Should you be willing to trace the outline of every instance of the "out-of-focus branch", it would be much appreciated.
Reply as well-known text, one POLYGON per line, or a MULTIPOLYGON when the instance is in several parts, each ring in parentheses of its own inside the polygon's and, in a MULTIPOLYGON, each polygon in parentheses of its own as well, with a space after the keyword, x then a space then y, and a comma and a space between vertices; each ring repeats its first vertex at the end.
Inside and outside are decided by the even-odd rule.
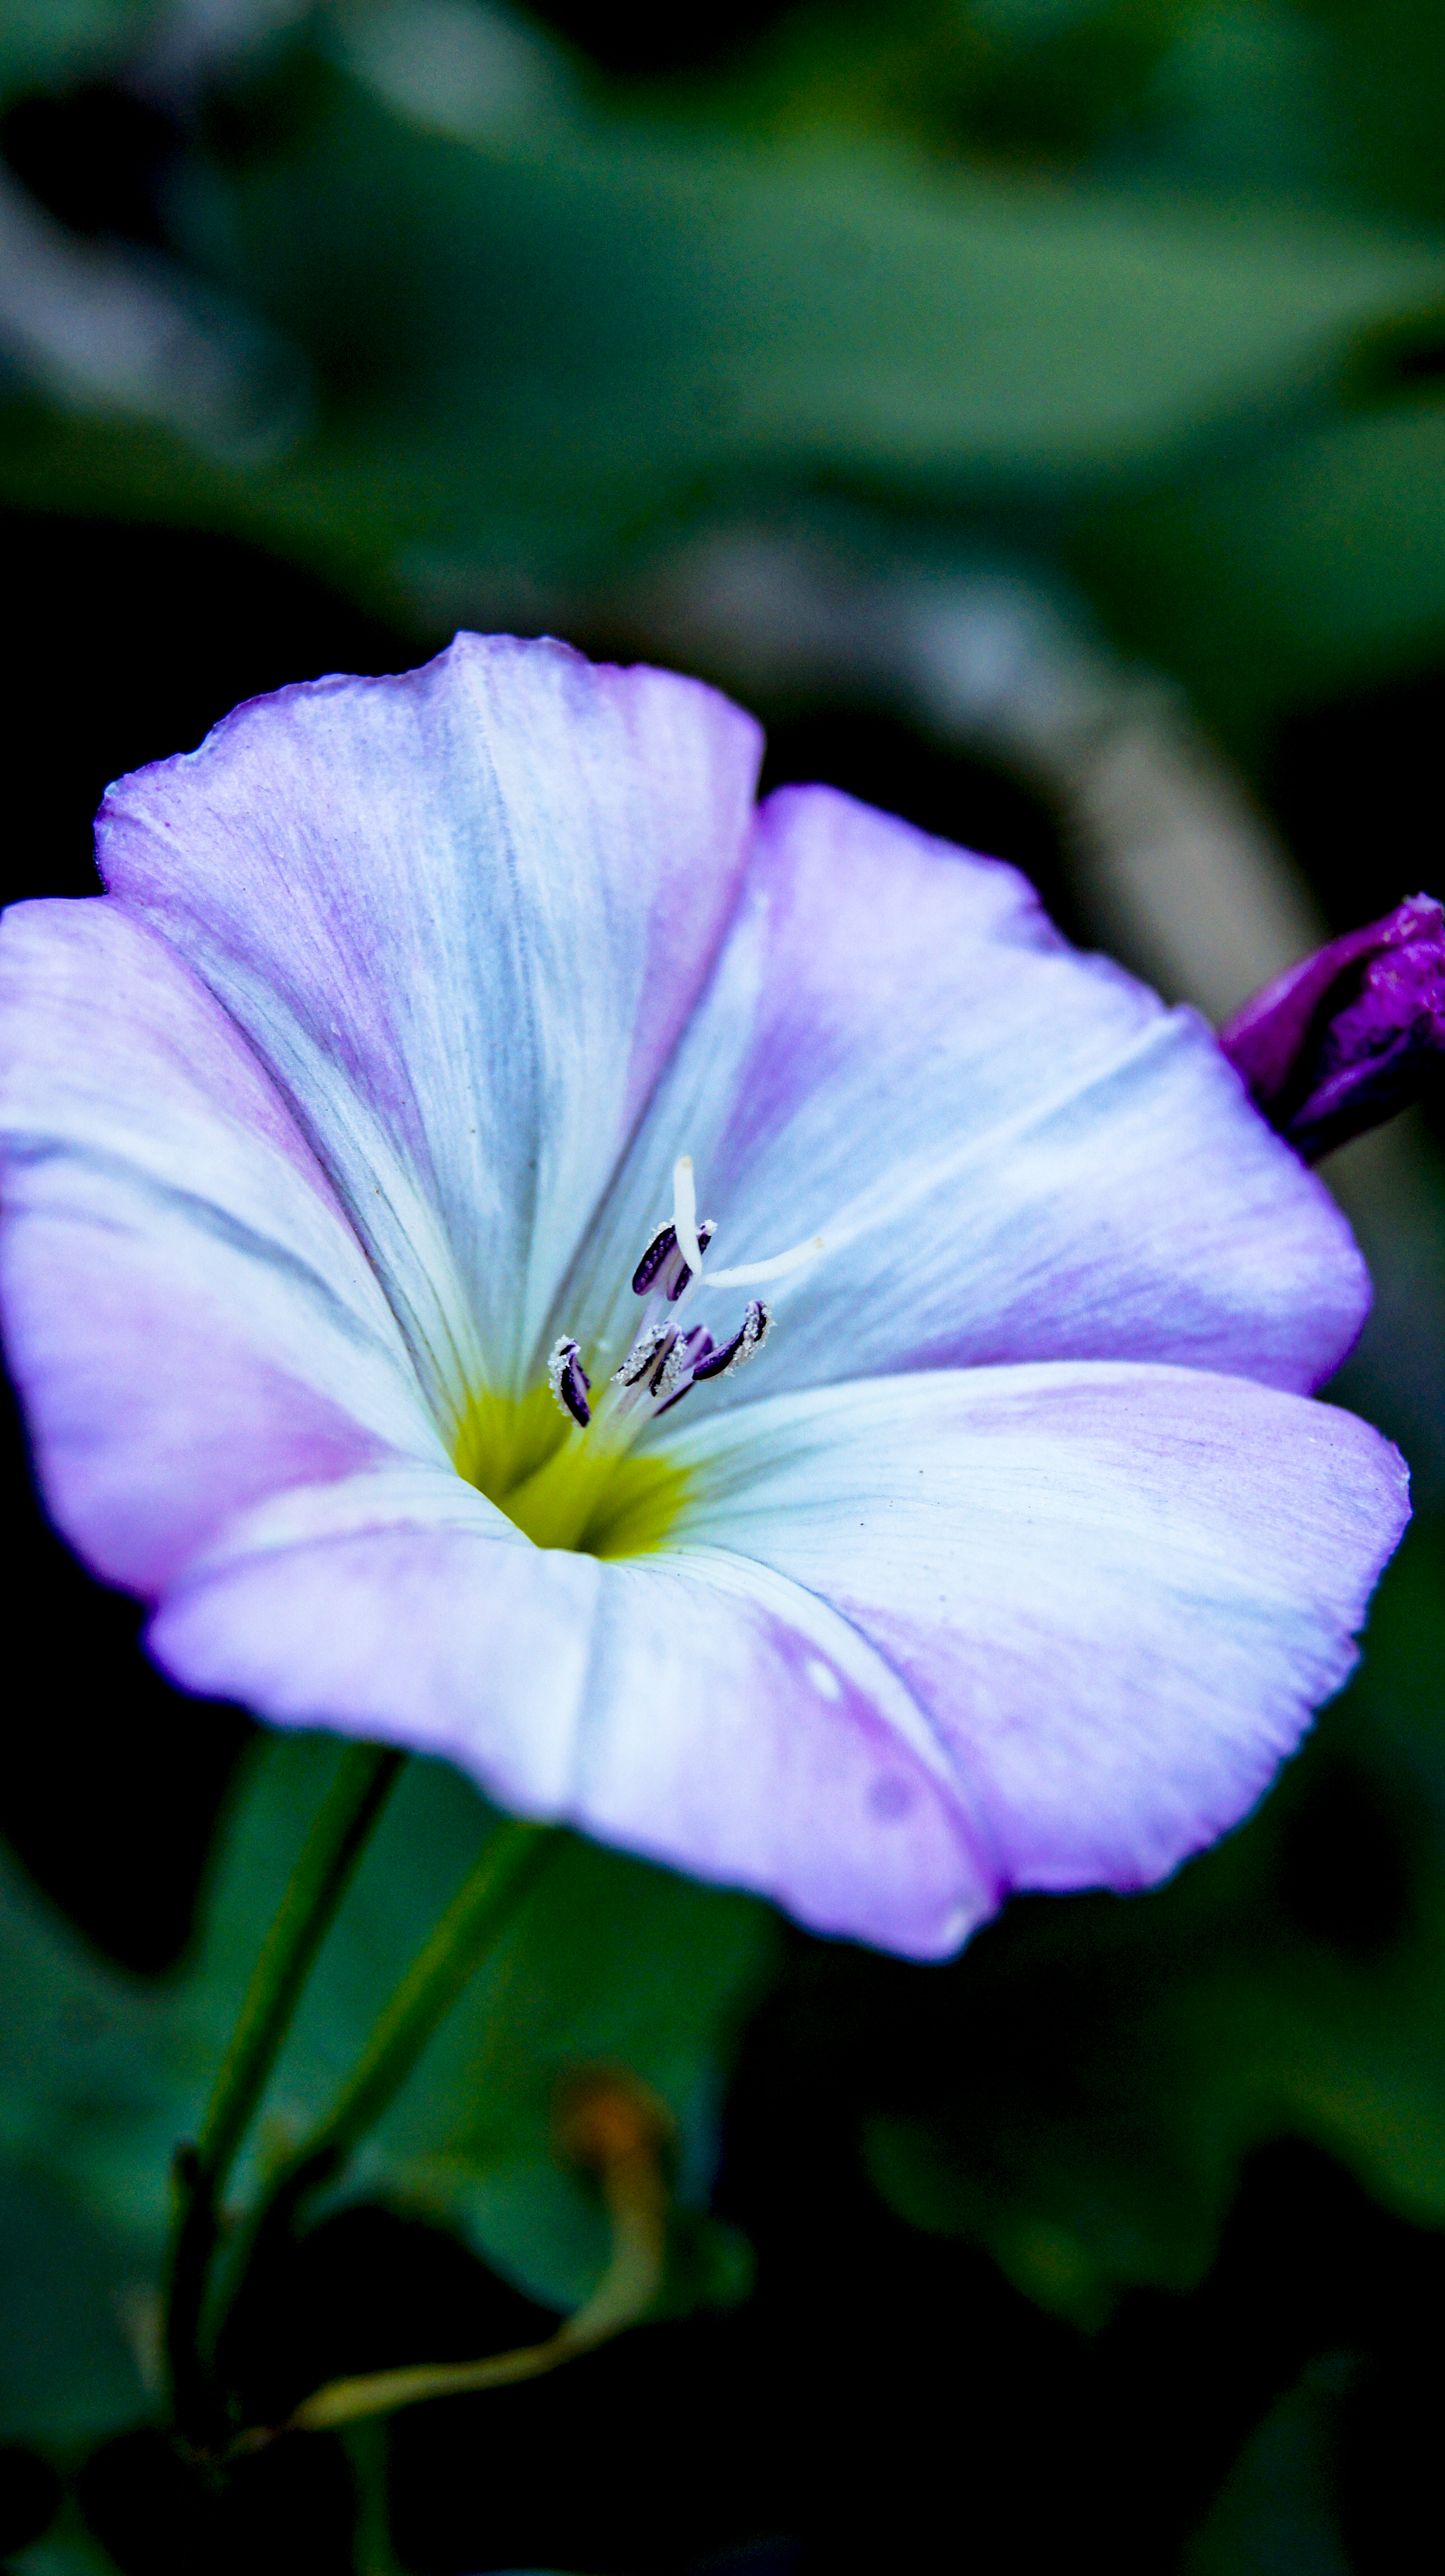
POLYGON ((1101 939, 1163 989, 1218 1018, 1326 935, 1305 886, 1232 771, 1201 734, 1177 690, 1123 665, 1064 610, 1019 574, 896 567, 868 578, 808 541, 748 534, 711 540, 672 565, 644 604, 643 621, 679 654, 728 671, 734 685, 766 703, 813 689, 865 693, 953 748, 1010 766, 1055 809, 1073 854, 1076 890, 1101 939))
MULTIPOLYGON (((1328 931, 1298 870, 1229 764, 1196 723, 1178 690, 1125 664, 1062 603, 1014 571, 947 570, 900 561, 860 572, 857 551, 819 538, 751 530, 716 535, 670 562, 622 612, 652 652, 693 664, 763 707, 823 694, 864 695, 956 750, 1013 769, 1059 816, 1079 906, 1100 942, 1172 998, 1190 1001, 1215 1023, 1325 939, 1328 931)), ((1333 1154, 1323 1174, 1351 1216, 1376 1281, 1376 1310, 1335 1391, 1368 1411, 1406 1447, 1420 1499, 1445 1500, 1445 1208, 1425 1128, 1414 1114, 1333 1154)), ((1414 892, 1419 861, 1402 849, 1398 894, 1414 892)))
POLYGON ((290 448, 310 417, 310 371, 302 352, 221 296, 202 291, 162 255, 125 243, 81 239, 53 218, 0 166, 0 361, 43 397, 70 411, 105 412, 161 424, 227 464, 252 465, 270 461, 290 448))

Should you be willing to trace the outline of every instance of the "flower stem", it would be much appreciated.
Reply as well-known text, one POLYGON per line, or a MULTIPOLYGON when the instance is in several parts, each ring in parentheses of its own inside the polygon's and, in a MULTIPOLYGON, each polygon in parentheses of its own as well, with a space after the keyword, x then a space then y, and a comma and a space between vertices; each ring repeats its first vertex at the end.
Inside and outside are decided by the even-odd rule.
POLYGON ((474 2362, 412 2365, 329 2382, 295 2409, 284 2428, 257 2427, 237 2437, 236 2453, 262 2447, 278 2430, 329 2431, 374 2420, 428 2399, 485 2391, 542 2376, 610 2340, 646 2317, 657 2301, 665 2275, 669 2202, 668 2170, 674 2141, 669 2113, 647 2090, 616 2070, 596 2070, 575 2080, 560 2112, 558 2145, 569 2161, 595 2173, 611 2222, 612 2250, 608 2269, 592 2298, 543 2343, 484 2356, 474 2362))
POLYGON ((347 1750, 315 1820, 267 1935, 210 2099, 197 2144, 181 2150, 176 2159, 177 2207, 169 2269, 166 2338, 174 2411, 182 2431, 195 2430, 206 2403, 205 2374, 199 2350, 203 2305, 225 2183, 300 1998, 304 1984, 357 1862, 406 1757, 389 1748, 353 1744, 347 1750))
MULTIPOLYGON (((451 1903, 386 2005, 359 2061, 325 2118, 270 2172, 265 2196, 243 2233, 230 2267, 234 2285, 230 2307, 258 2265, 264 2266, 293 2231, 303 2202, 336 2177, 354 2147, 390 2105, 430 2038, 565 1837, 554 1830, 512 1822, 496 1827, 451 1903)), ((242 2449, 269 2434, 238 2436, 242 2449)))
POLYGON ((498 1827, 387 2004, 358 2062, 328 2114, 292 2154, 272 2181, 272 2198, 295 2191, 308 2171, 331 2172, 376 2122, 402 2086, 432 2034, 465 1987, 506 1920, 528 1893, 562 1838, 550 1828, 510 1822, 498 1827))

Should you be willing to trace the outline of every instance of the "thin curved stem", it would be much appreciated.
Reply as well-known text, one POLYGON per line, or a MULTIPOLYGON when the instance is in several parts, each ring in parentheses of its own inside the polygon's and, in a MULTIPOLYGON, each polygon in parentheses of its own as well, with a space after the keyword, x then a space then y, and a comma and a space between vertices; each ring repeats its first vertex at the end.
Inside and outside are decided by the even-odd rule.
POLYGON ((311 1828, 257 1960, 195 2145, 181 2150, 176 2161, 177 2208, 168 2277, 166 2345, 176 2421, 187 2432, 197 2423, 206 2403, 205 2373, 198 2347, 207 2280, 216 2239, 219 2202, 234 2159, 259 2102, 313 1963, 406 1756, 390 1748, 359 1744, 348 1748, 311 1828))
POLYGON ((665 2203, 654 2225, 635 2226, 619 2238, 611 2265, 592 2300, 544 2343, 493 2354, 471 2363, 410 2366, 327 2383, 294 2411, 286 2431, 324 2431, 386 2415, 433 2398, 481 2392, 541 2376, 601 2345, 641 2320, 656 2300, 662 2281, 665 2256, 665 2203))
MULTIPOLYGON (((608 2269, 593 2296, 546 2341, 462 2363, 412 2365, 329 2382, 297 2406, 283 2430, 324 2431, 364 2422, 434 2398, 481 2392, 542 2376, 596 2348, 645 2318, 657 2302, 665 2274, 669 2201, 667 2142, 657 2105, 627 2080, 603 2073, 584 2086, 593 2098, 580 2104, 580 2119, 574 2122, 573 2157, 594 2167, 611 2223, 612 2249, 608 2269)), ((237 2449, 256 2448, 273 2437, 269 2427, 239 2436, 237 2449)))

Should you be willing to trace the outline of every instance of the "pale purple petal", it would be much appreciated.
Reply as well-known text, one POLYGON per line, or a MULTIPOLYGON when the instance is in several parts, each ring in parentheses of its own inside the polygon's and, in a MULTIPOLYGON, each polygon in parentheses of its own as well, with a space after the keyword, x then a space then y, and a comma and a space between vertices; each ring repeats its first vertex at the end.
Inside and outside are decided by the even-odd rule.
MULTIPOLYGON (((1021 880, 821 790, 785 792, 748 828, 755 729, 711 693, 658 673, 595 672, 563 648, 470 640, 402 681, 326 681, 238 711, 197 753, 121 782, 101 818, 108 901, 20 908, 0 935, 0 1133, 6 1164, 0 1294, 47 1493, 61 1524, 103 1573, 163 1597, 154 1650, 180 1680, 263 1713, 450 1754, 505 1803, 776 1898, 808 1923, 926 1956, 951 1948, 1013 1885, 1146 1884, 1240 1815, 1349 1665, 1371 1582, 1405 1518, 1400 1463, 1365 1425, 1297 1397, 1338 1359, 1365 1310, 1363 1267, 1330 1200, 1257 1116, 1203 1025, 1056 938, 1021 880), (624 1565, 534 1548, 450 1466, 457 1415, 477 1389, 530 1387, 557 1333, 589 1352, 618 1315, 680 1150, 695 1156, 716 1270, 822 1232, 823 1259, 779 1286, 778 1328, 746 1376, 701 1384, 658 1435, 694 1478, 668 1550, 624 1565)), ((743 1299, 708 1306, 707 1270, 694 1299, 725 1348, 743 1299)))
POLYGON ((427 1386, 458 1411, 477 1382, 520 1389, 533 1361, 540 1320, 712 961, 743 867, 759 737, 750 719, 701 686, 657 671, 597 669, 562 645, 461 636, 436 662, 397 679, 328 679, 241 707, 194 754, 133 774, 108 793, 97 830, 101 867, 111 891, 167 935, 231 1012, 289 1097, 380 1272, 427 1386))
POLYGON ((157 1592, 229 1517, 282 1487, 347 1475, 392 1452, 445 1460, 393 1317, 363 1251, 293 1119, 237 1030, 166 942, 106 900, 18 905, 0 924, 0 1149, 4 1199, 0 1279, 9 1362, 23 1396, 46 1497, 58 1524, 100 1573, 141 1592, 157 1592))
POLYGON ((694 1874, 770 1895, 811 1926, 926 1957, 951 1951, 999 1899, 924 1722, 887 1664, 826 1606, 740 1562, 673 1564, 665 1555, 622 1564, 530 1547, 473 1495, 471 1514, 442 1483, 378 1475, 260 1512, 163 1603, 150 1632, 156 1658, 189 1688, 239 1699, 279 1724, 318 1724, 450 1757, 510 1809, 586 1831, 694 1874))
POLYGON ((566 1327, 583 1341, 619 1326, 614 1288, 665 1205, 666 1177, 679 1150, 694 1154, 702 1212, 719 1220, 713 1267, 765 1258, 821 1230, 825 1257, 775 1291, 778 1327, 765 1361, 713 1400, 753 1403, 769 1390, 897 1370, 1045 1358, 1148 1359, 1230 1370, 1293 1389, 1316 1385, 1348 1349, 1368 1305, 1368 1280, 1346 1224, 1327 1194, 1253 1112, 1202 1021, 1163 1004, 1110 962, 1069 949, 1015 871, 952 849, 826 789, 783 790, 761 809, 745 899, 711 986, 662 1085, 605 1216, 585 1245, 566 1305, 566 1327))
POLYGON ((1241 1817, 1353 1663, 1370 1590, 1408 1515, 1404 1466, 1380 1435, 1341 1410, 1236 1379, 1172 1368, 1051 1364, 886 1380, 767 1401, 697 1422, 669 1450, 695 1476, 673 1541, 737 1551, 827 1599, 885 1656, 929 1718, 1001 1882, 1022 1888, 1147 1885, 1241 1817))

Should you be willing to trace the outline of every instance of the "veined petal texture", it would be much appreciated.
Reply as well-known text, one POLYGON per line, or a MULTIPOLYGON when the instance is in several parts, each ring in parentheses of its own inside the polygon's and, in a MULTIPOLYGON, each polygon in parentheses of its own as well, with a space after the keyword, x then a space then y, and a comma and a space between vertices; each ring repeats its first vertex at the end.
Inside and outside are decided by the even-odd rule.
POLYGON ((963 1806, 899 1678, 848 1622, 798 1586, 725 1553, 616 1562, 528 1546, 475 1494, 471 1513, 436 1480, 380 1471, 251 1514, 164 1600, 151 1630, 156 1656, 192 1689, 238 1697, 277 1722, 333 1726, 451 1757, 498 1800, 529 1816, 569 1824, 685 1870, 770 1895, 809 1925, 926 1957, 948 1953, 1000 1901, 1000 1881, 983 1863, 963 1806))
POLYGON ((169 938, 237 1021, 292 1103, 379 1271, 438 1412, 459 1411, 479 1381, 519 1393, 557 1284, 702 984, 732 907, 746 852, 760 737, 750 719, 710 690, 660 671, 598 669, 564 646, 462 636, 430 665, 397 679, 316 681, 237 709, 194 754, 131 775, 109 791, 97 825, 98 856, 108 888, 169 938))
POLYGON ((1239 1372, 1288 1388, 1313 1388, 1346 1354, 1369 1306, 1369 1280, 1347 1224, 1326 1191, 1252 1111, 1205 1025, 1190 1011, 1173 1011, 1108 960, 1072 950, 1014 869, 955 849, 825 788, 781 790, 761 808, 742 903, 716 972, 663 1079, 606 1212, 583 1246, 566 1313, 581 1341, 615 1312, 616 1287, 677 1151, 694 1154, 721 1265, 750 1261, 820 1232, 823 1257, 773 1291, 780 1326, 767 1362, 715 1396, 741 1405, 777 1388, 897 1370, 1043 1358, 1156 1359, 1239 1372))
POLYGON ((154 1650, 192 1688, 243 1697, 275 1720, 337 1726, 449 1755, 505 1804, 772 1896, 805 1922, 924 1957, 945 1954, 1012 1889, 1147 1885, 1240 1818, 1351 1664, 1369 1587, 1407 1516, 1404 1469, 1387 1442, 1347 1413, 1250 1384, 1180 1368, 1051 1365, 899 1378, 775 1399, 705 1423, 673 1445, 694 1481, 671 1545, 631 1564, 532 1548, 454 1478, 384 1468, 261 1506, 231 1527, 161 1606, 154 1650))
POLYGON ((1021 878, 821 789, 786 789, 753 813, 757 728, 707 689, 657 672, 595 670, 562 646, 463 637, 427 669, 388 681, 325 680, 237 710, 196 753, 122 780, 100 817, 105 898, 17 907, 0 931, 0 1297, 46 1496, 59 1524, 99 1571, 158 1602, 152 1646, 178 1680, 285 1724, 318 1724, 449 1755, 505 1804, 773 1897, 815 1928, 939 1956, 1017 1887, 1142 1886, 1240 1817, 1351 1665, 1371 1586, 1406 1517, 1404 1468, 1375 1432, 1308 1394, 1345 1352, 1368 1303, 1364 1266, 1330 1197, 1258 1115, 1203 1024, 1059 939, 1021 878), (766 1289, 773 1323, 724 1272, 820 1240, 766 1289), (676 1187, 677 1231, 663 1288, 630 1282, 676 1187), (465 1446, 483 1398, 527 1397, 495 1451, 465 1446), (572 1364, 570 1422, 551 1412, 545 1371, 554 1336, 572 1364), (596 1517, 620 1461, 648 1509, 596 1517))
POLYGON ((695 1476, 674 1543, 726 1548, 827 1599, 887 1661, 926 1716, 1000 1884, 1011 1887, 1144 1886, 1243 1815, 1320 1703, 1347 1678, 1371 1588, 1408 1518, 1407 1473, 1390 1443, 1345 1411, 1234 1378, 1174 1367, 1051 1363, 893 1378, 773 1399, 694 1425, 675 1450, 695 1476))
POLYGON ((167 942, 108 899, 13 906, 0 925, 0 1133, 6 1170, 0 1277, 11 1366, 24 1392, 42 1481, 57 1520, 91 1563, 111 1580, 154 1596, 233 1514, 282 1489, 332 1479, 392 1453, 448 1464, 392 1312, 359 1242, 294 1119, 236 1027, 167 942))

